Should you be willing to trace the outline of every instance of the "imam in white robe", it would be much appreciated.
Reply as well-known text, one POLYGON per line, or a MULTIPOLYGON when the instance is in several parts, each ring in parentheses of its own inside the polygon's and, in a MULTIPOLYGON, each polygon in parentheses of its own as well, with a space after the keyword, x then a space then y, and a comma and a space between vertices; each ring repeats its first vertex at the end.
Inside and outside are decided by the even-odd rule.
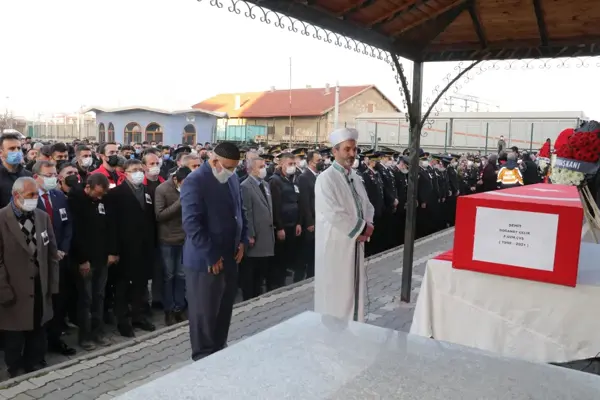
MULTIPOLYGON (((349 320, 354 318, 355 274, 355 252, 357 239, 362 232, 367 222, 372 223, 374 210, 368 199, 362 180, 353 170, 349 171, 334 162, 332 166, 317 176, 315 188, 315 312, 349 320)), ((358 308, 358 321, 364 321, 364 303, 366 284, 366 278, 364 262, 364 243, 359 243, 360 274, 358 308)))

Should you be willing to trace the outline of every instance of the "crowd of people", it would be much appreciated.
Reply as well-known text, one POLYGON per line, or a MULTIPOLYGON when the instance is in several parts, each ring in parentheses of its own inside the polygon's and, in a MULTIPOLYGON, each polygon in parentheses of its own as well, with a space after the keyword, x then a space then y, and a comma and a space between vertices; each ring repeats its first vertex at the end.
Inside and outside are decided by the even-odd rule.
MULTIPOLYGON (((239 147, 221 144, 213 149, 211 143, 171 146, 153 142, 122 145, 81 141, 44 143, 10 134, 0 136, 0 321, 1 341, 10 377, 45 366, 46 350, 72 356, 76 351, 60 338, 68 330, 77 327, 80 347, 88 351, 111 343, 105 336, 105 325, 114 323, 122 336, 135 337, 134 328, 152 332, 155 328, 150 319, 152 305, 163 308, 166 326, 187 320, 190 298, 212 293, 214 282, 185 278, 196 273, 193 264, 213 257, 184 248, 202 244, 194 219, 213 220, 222 232, 241 237, 240 247, 232 250, 232 260, 212 259, 207 268, 217 274, 229 262, 239 264, 239 274, 224 277, 235 281, 219 299, 221 308, 232 306, 240 287, 244 300, 315 275, 315 184, 317 176, 333 164, 332 148, 239 147), (222 203, 224 198, 234 208, 243 203, 243 215, 210 213, 210 202, 222 203), (240 193, 239 199, 220 192, 225 187, 240 193), (239 223, 228 224, 228 220, 244 219, 243 232, 239 223), (228 185, 212 185, 212 181, 228 185), (211 176, 206 182, 203 173, 211 176)), ((486 155, 431 154, 421 151, 416 207, 418 236, 424 236, 454 225, 456 197, 513 185, 536 183, 542 178, 532 155, 513 149, 496 154, 486 155)), ((373 209, 375 230, 366 245, 367 256, 402 245, 406 213, 409 161, 406 153, 373 149, 360 152, 352 165, 362 181, 373 209)), ((229 321, 226 314, 223 321, 201 320, 195 330, 215 329, 215 322, 227 334, 229 321)))

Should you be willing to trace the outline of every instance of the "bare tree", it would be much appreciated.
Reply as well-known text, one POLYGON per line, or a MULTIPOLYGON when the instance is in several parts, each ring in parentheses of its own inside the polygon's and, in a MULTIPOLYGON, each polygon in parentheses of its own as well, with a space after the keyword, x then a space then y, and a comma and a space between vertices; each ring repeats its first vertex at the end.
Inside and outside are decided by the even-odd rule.
POLYGON ((12 129, 14 125, 15 122, 13 114, 11 111, 6 110, 3 114, 0 114, 0 133, 4 132, 5 129, 12 129))

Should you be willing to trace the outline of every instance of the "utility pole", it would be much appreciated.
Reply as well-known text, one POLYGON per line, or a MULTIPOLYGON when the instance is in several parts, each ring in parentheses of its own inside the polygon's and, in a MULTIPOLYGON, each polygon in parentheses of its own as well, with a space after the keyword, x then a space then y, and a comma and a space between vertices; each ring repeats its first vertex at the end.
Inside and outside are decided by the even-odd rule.
POLYGON ((292 146, 294 133, 293 134, 292 117, 292 57, 289 57, 289 115, 290 143, 290 147, 292 146))
POLYGON ((339 82, 336 81, 335 95, 334 112, 334 125, 333 129, 335 130, 338 129, 339 123, 339 95, 340 91, 339 82))

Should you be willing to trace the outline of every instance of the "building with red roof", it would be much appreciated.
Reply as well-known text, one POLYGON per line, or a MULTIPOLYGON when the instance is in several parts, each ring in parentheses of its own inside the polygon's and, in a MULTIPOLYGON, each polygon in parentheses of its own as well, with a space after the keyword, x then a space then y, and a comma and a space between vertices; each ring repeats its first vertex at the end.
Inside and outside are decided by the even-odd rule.
MULTIPOLYGON (((323 88, 310 88, 278 90, 273 88, 269 91, 257 92, 218 94, 191 107, 208 111, 226 113, 229 118, 221 120, 217 133, 217 140, 234 140, 243 141, 250 140, 276 142, 298 142, 315 143, 326 142, 328 135, 334 126, 335 94, 336 88, 328 85, 323 88)), ((381 112, 396 112, 401 111, 374 85, 364 85, 360 86, 339 86, 339 126, 354 126, 356 118, 359 114, 381 112)))

